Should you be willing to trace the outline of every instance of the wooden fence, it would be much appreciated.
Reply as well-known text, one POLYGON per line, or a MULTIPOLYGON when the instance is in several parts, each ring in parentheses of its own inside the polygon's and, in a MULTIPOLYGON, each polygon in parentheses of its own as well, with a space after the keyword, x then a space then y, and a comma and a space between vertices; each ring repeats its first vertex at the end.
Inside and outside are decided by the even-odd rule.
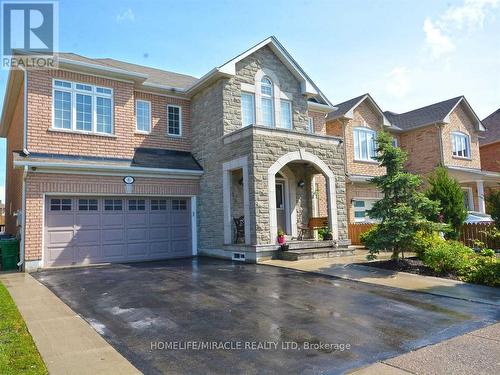
POLYGON ((348 226, 348 235, 352 245, 361 245, 360 235, 365 232, 369 230, 374 224, 370 223, 349 223, 348 226))
MULTIPOLYGON (((461 231, 461 236, 460 241, 466 245, 472 247, 475 240, 479 240, 486 244, 486 248, 498 249, 500 248, 500 244, 498 240, 495 242, 492 238, 487 236, 485 233, 493 228, 494 224, 490 223, 476 223, 472 224, 463 224, 461 231)), ((350 223, 348 226, 348 234, 351 241, 352 245, 361 245, 360 236, 363 233, 369 230, 374 224, 368 223, 350 223)))
POLYGON ((500 244, 498 240, 496 241, 485 233, 494 228, 494 223, 476 223, 474 224, 464 224, 461 229, 461 236, 460 241, 466 245, 472 247, 474 246, 474 241, 478 240, 484 243, 487 248, 496 249, 500 249, 500 244))

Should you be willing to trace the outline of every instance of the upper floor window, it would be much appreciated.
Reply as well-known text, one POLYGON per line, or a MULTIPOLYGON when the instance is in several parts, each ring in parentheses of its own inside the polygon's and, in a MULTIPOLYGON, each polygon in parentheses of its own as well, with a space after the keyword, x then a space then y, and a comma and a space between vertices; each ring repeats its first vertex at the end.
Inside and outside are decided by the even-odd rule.
POLYGON ((262 122, 264 126, 274 127, 274 117, 273 94, 273 85, 271 80, 267 77, 263 77, 261 81, 261 112, 262 122))
POLYGON ((167 108, 167 131, 168 135, 181 136, 182 134, 182 115, 180 106, 168 105, 167 108))
POLYGON ((112 101, 113 93, 112 89, 108 88, 85 84, 58 80, 53 80, 53 128, 59 129, 108 134, 112 134, 113 130, 112 101))
POLYGON ((149 133, 151 126, 151 102, 142 100, 136 100, 136 130, 140 132, 149 133))
POLYGON ((280 109, 281 113, 280 124, 282 128, 291 129, 292 129, 292 105, 291 101, 287 100, 281 99, 280 104, 280 109))
POLYGON ((354 142, 354 154, 355 160, 370 161, 375 161, 376 151, 376 132, 370 129, 364 128, 355 128, 353 132, 354 142))
POLYGON ((255 123, 255 115, 254 94, 245 92, 241 92, 241 102, 242 124, 243 127, 251 125, 255 123))
POLYGON ((452 150, 453 156, 465 158, 470 158, 470 140, 469 136, 463 133, 457 132, 452 132, 452 150))
POLYGON ((314 124, 313 119, 312 117, 308 117, 307 128, 308 133, 314 133, 314 124))

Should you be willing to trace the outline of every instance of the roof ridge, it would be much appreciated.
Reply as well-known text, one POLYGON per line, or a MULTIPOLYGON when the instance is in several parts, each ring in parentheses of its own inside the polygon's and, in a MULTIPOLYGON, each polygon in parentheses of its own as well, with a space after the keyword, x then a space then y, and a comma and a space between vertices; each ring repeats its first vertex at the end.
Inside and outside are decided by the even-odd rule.
POLYGON ((446 102, 456 100, 463 98, 464 98, 464 95, 460 95, 460 96, 444 100, 427 105, 402 113, 398 113, 397 115, 405 115, 409 113, 425 109, 429 107, 445 103, 446 102))

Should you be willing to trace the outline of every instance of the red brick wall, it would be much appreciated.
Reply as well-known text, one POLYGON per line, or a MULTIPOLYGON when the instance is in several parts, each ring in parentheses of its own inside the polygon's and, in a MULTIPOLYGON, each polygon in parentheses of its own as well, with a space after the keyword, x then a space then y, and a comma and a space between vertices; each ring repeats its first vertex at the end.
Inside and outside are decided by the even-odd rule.
POLYGON ((318 112, 308 111, 308 116, 312 118, 313 120, 314 133, 321 134, 326 134, 325 113, 318 112))
MULTIPOLYGON (((96 176, 86 175, 45 174, 29 173, 27 177, 26 208, 26 239, 25 248, 27 261, 41 259, 44 209, 43 194, 57 193, 86 194, 90 193, 98 195, 125 195, 124 184, 121 177, 96 176)), ((199 184, 197 180, 160 179, 143 178, 137 177, 134 186, 133 195, 156 195, 160 196, 173 195, 197 195, 199 191, 199 184)))
POLYGON ((479 134, 470 116, 464 111, 463 106, 465 104, 460 104, 450 115, 449 123, 442 126, 443 154, 444 164, 448 166, 455 166, 480 169, 481 167, 481 160, 479 150, 479 134), (451 132, 458 131, 469 135, 470 139, 471 156, 470 160, 462 158, 457 158, 452 155, 452 149, 451 132))
POLYGON ((499 172, 500 174, 500 141, 494 143, 479 147, 480 149, 481 169, 490 171, 499 172))
POLYGON ((406 166, 409 172, 420 174, 426 174, 432 171, 441 161, 440 144, 441 130, 436 126, 429 126, 426 127, 407 132, 400 135, 400 147, 408 153, 408 158, 406 166))
POLYGON ((181 99, 158 95, 135 92, 132 83, 119 81, 60 70, 30 71, 28 82, 28 149, 32 152, 37 152, 102 156, 131 158, 135 147, 165 148, 189 151, 191 146, 190 112, 188 100, 181 99), (48 130, 52 127, 52 78, 99 85, 113 89, 114 115, 114 136, 91 135, 48 130), (135 119, 135 98, 151 100, 152 104, 152 132, 148 135, 135 133, 136 124, 135 119), (166 135, 166 104, 173 104, 182 106, 182 137, 170 137, 166 135))
POLYGON ((19 151, 23 149, 24 130, 24 92, 21 90, 17 100, 13 117, 7 135, 6 175, 6 195, 5 210, 6 232, 10 234, 16 234, 17 230, 16 224, 17 220, 13 214, 18 210, 22 210, 22 201, 23 171, 19 169, 13 169, 13 160, 12 151, 19 151))

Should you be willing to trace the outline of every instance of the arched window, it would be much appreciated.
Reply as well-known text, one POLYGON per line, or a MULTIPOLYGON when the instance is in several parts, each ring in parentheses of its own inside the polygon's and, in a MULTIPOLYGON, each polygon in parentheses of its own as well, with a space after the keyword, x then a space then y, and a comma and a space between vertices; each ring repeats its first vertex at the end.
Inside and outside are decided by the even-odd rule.
POLYGON ((273 84, 271 80, 267 77, 263 77, 261 80, 261 113, 262 121, 263 125, 271 127, 275 126, 274 125, 274 117, 273 94, 273 84))

